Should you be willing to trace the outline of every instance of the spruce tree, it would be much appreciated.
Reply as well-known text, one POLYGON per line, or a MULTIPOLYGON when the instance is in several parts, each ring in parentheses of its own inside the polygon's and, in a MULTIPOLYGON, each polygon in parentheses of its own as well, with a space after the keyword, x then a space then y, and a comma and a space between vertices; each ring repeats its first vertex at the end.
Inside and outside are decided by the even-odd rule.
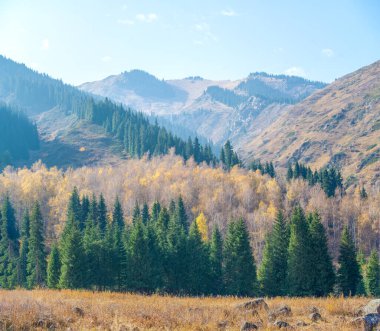
POLYGON ((123 210, 118 197, 116 197, 113 210, 112 217, 113 224, 115 224, 120 230, 124 229, 125 225, 124 219, 124 215, 123 210))
POLYGON ((58 288, 59 280, 60 278, 61 266, 58 247, 57 244, 53 244, 51 250, 48 260, 47 271, 47 283, 48 287, 54 289, 58 288))
POLYGON ((214 294, 221 294, 223 291, 223 240, 220 232, 218 228, 214 227, 211 238, 210 245, 210 263, 211 281, 210 279, 211 293, 214 294))
POLYGON ((177 218, 176 222, 177 222, 182 226, 186 234, 188 231, 188 221, 185 206, 183 201, 182 196, 179 196, 177 203, 177 205, 175 211, 175 217, 177 218))
POLYGON ((147 204, 145 203, 144 203, 141 213, 141 217, 143 224, 147 224, 149 221, 150 217, 149 212, 149 208, 147 204))
POLYGON ((100 194, 98 206, 98 223, 101 233, 104 234, 107 224, 107 209, 105 200, 103 194, 100 194))
POLYGON ((151 214, 151 218, 153 222, 155 222, 157 221, 161 210, 161 206, 159 202, 155 201, 153 204, 151 214))
POLYGON ((8 196, 6 196, 1 209, 0 236, 0 286, 3 288, 14 288, 17 284, 17 261, 19 254, 19 241, 18 243, 19 234, 17 230, 14 210, 12 205, 8 196))
POLYGON ((311 222, 309 226, 310 230, 310 235, 312 254, 312 262, 313 268, 312 277, 313 275, 312 294, 315 296, 325 296, 332 292, 335 281, 335 275, 331 257, 328 251, 328 246, 325 228, 321 222, 319 214, 315 212, 313 213, 311 222))
POLYGON ((84 226, 82 216, 83 216, 80 199, 77 187, 74 187, 74 188, 69 199, 69 201, 67 211, 67 217, 73 217, 75 221, 79 224, 80 229, 83 229, 84 226))
POLYGON ((43 221, 42 216, 38 202, 36 202, 32 210, 30 217, 30 224, 29 247, 27 257, 27 269, 28 275, 27 279, 29 288, 40 287, 44 285, 46 281, 46 254, 44 240, 44 236, 43 221))
POLYGON ((256 268, 254 259, 250 245, 248 231, 245 223, 242 218, 237 221, 234 221, 229 224, 224 244, 224 269, 223 271, 225 292, 230 295, 249 296, 254 295, 257 283, 256 282, 256 268))
POLYGON ((67 221, 60 241, 59 250, 61 261, 61 270, 59 284, 59 288, 67 288, 71 289, 82 288, 84 284, 85 272, 84 268, 85 264, 84 253, 82 239, 82 234, 79 228, 79 224, 75 220, 73 216, 69 214, 69 218, 67 221))
POLYGON ((195 295, 203 294, 210 291, 210 262, 207 248, 202 240, 202 236, 195 221, 191 224, 189 235, 187 249, 189 269, 188 278, 189 281, 188 286, 188 293, 195 295))
POLYGON ((373 250, 369 258, 366 269, 365 280, 366 291, 368 295, 376 297, 376 296, 380 296, 380 273, 379 256, 376 250, 373 250))
POLYGON ((354 243, 347 226, 343 230, 340 244, 338 261, 339 265, 337 273, 337 282, 339 290, 343 293, 344 296, 355 295, 360 278, 360 270, 356 255, 356 251, 354 243))
POLYGON ((23 217, 21 229, 21 235, 20 254, 18 262, 18 285, 25 288, 27 287, 27 263, 28 245, 29 235, 30 223, 29 212, 26 210, 23 217))
POLYGON ((281 211, 278 211, 271 233, 267 237, 264 249, 262 262, 258 272, 258 277, 261 290, 265 295, 274 296, 281 296, 286 294, 286 285, 288 256, 289 234, 288 226, 281 211))
POLYGON ((313 278, 312 252, 311 249, 310 234, 307 221, 302 208, 298 206, 294 209, 291 220, 290 227, 290 234, 288 254, 288 275, 287 279, 288 289, 288 294, 296 296, 306 296, 312 294, 313 278))
POLYGON ((139 205, 137 201, 136 200, 135 206, 133 210, 132 217, 132 222, 135 223, 139 221, 141 216, 141 213, 139 205))

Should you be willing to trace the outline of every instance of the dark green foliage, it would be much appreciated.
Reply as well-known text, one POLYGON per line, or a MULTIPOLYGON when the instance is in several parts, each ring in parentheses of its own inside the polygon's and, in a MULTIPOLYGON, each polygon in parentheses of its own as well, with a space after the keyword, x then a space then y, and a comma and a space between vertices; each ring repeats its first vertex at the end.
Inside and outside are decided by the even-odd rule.
POLYGON ((105 200, 102 194, 100 194, 98 205, 98 225, 101 232, 104 233, 106 228, 107 222, 107 209, 106 205, 105 200))
POLYGON ((242 218, 241 220, 231 222, 229 225, 224 244, 224 261, 223 265, 224 287, 226 293, 230 295, 249 296, 254 295, 256 287, 256 267, 249 241, 249 234, 245 223, 242 218))
POLYGON ((118 197, 117 197, 114 204, 114 207, 112 215, 112 221, 115 226, 117 226, 120 231, 121 231, 124 229, 125 225, 124 218, 124 214, 118 197))
POLYGON ((47 271, 47 283, 48 287, 53 289, 58 288, 59 281, 60 277, 61 267, 59 252, 57 244, 53 244, 51 250, 48 260, 47 271))
POLYGON ((26 159, 29 154, 29 150, 35 150, 39 148, 39 140, 36 125, 32 124, 23 113, 12 109, 0 103, 0 170, 6 166, 21 159, 26 159))
POLYGON ((17 284, 17 262, 19 254, 19 241, 18 243, 19 234, 17 230, 16 223, 15 213, 9 198, 10 197, 6 196, 1 209, 0 230, 0 286, 3 288, 14 288, 17 284))
POLYGON ((337 189, 343 190, 343 180, 340 171, 332 167, 317 171, 312 172, 311 168, 298 162, 295 162, 294 166, 290 165, 288 166, 287 177, 288 180, 294 179, 301 178, 308 181, 309 185, 314 185, 319 183, 324 191, 328 197, 334 196, 337 189))
POLYGON ((345 296, 354 295, 356 294, 357 287, 361 277, 360 273, 360 269, 359 265, 357 261, 356 251, 354 243, 347 226, 343 230, 342 234, 339 252, 339 259, 338 257, 339 267, 337 273, 337 284, 339 289, 345 296))
POLYGON ((301 207, 296 207, 293 212, 290 225, 290 235, 288 253, 288 275, 287 279, 288 285, 288 293, 297 296, 306 296, 312 294, 313 276, 312 276, 314 268, 312 261, 312 257, 311 238, 306 218, 301 207))
POLYGON ((228 139, 227 141, 224 145, 221 151, 220 158, 221 163, 222 163, 227 170, 230 170, 233 166, 242 164, 236 152, 234 152, 231 142, 228 139))
POLYGON ((328 246, 326 232, 324 227, 321 222, 320 217, 317 212, 311 215, 311 221, 309 225, 312 254, 312 260, 313 270, 312 274, 313 278, 312 289, 312 294, 315 296, 325 296, 332 292, 335 281, 335 275, 331 258, 328 251, 328 246))
POLYGON ((210 291, 209 285, 210 283, 210 273, 211 275, 209 252, 207 246, 203 242, 197 225, 194 220, 190 228, 189 234, 187 251, 188 257, 188 264, 189 270, 188 275, 188 291, 190 294, 197 295, 206 293, 210 291))
POLYGON ((145 203, 144 203, 141 213, 141 217, 143 224, 147 224, 149 221, 150 217, 149 212, 149 208, 147 204, 145 203))
POLYGON ((36 202, 32 210, 30 217, 30 230, 28 243, 27 266, 27 274, 28 272, 27 280, 29 288, 40 287, 45 285, 46 279, 46 256, 43 225, 44 225, 41 213, 39 204, 36 202))
POLYGON ((215 227, 212 233, 210 247, 210 273, 211 271, 210 280, 211 294, 218 294, 223 292, 223 240, 219 228, 215 227))
POLYGON ((368 195, 366 191, 364 185, 360 190, 360 197, 363 201, 364 200, 368 198, 368 195))
POLYGON ((27 287, 27 264, 28 244, 29 238, 30 220, 28 211, 26 210, 23 217, 21 228, 20 253, 18 263, 18 280, 17 282, 19 286, 23 287, 27 287))
POLYGON ((61 267, 61 271, 59 283, 59 288, 82 288, 84 285, 84 275, 85 257, 83 248, 82 235, 78 224, 75 220, 72 214, 68 216, 68 217, 59 245, 60 249, 61 267))
POLYGON ((367 294, 376 297, 376 296, 380 296, 380 273, 379 256, 376 250, 373 250, 369 258, 366 269, 365 285, 367 294))
POLYGON ((182 226, 185 232, 187 233, 188 229, 188 220, 187 216, 186 211, 182 197, 180 196, 178 199, 176 209, 175 207, 174 214, 175 219, 176 217, 176 222, 181 226, 182 226))
POLYGON ((262 262, 259 269, 258 275, 261 291, 267 295, 274 296, 278 296, 285 295, 287 287, 286 287, 288 255, 289 235, 289 229, 287 224, 281 211, 278 213, 271 233, 267 236, 264 249, 262 262))
POLYGON ((273 163, 271 162, 266 162, 263 166, 260 161, 260 160, 258 161, 254 161, 250 164, 249 169, 253 171, 260 170, 260 171, 263 175, 266 174, 273 178, 276 177, 276 174, 273 163))
POLYGON ((84 228, 84 221, 82 218, 83 214, 79 195, 78 191, 76 187, 74 187, 70 197, 68 206, 67 211, 67 218, 73 218, 73 219, 78 225, 81 230, 84 228))

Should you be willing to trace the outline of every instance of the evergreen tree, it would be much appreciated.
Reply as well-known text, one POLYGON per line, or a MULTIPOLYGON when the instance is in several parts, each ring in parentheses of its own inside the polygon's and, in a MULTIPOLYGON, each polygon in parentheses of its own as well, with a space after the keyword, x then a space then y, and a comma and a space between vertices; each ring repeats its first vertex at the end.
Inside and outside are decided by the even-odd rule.
POLYGON ((28 247, 29 235, 30 223, 29 212, 26 210, 23 217, 21 229, 21 235, 20 254, 18 262, 18 285, 25 288, 27 287, 27 261, 28 247))
POLYGON ((209 291, 210 279, 210 262, 207 248, 203 242, 202 239, 201 233, 200 233, 196 222, 192 222, 190 229, 187 248, 189 269, 188 278, 189 279, 188 288, 189 293, 196 295, 203 294, 209 291))
POLYGON ((0 286, 3 288, 14 288, 17 283, 17 261, 19 254, 19 244, 18 242, 19 234, 17 230, 14 210, 12 205, 8 196, 6 196, 1 209, 0 236, 0 286))
POLYGON ((101 194, 100 194, 98 206, 98 222, 101 233, 105 234, 104 233, 106 229, 107 223, 107 209, 105 200, 103 195, 101 194))
POLYGON ((223 240, 219 228, 215 227, 212 233, 210 245, 210 261, 211 275, 210 279, 211 293, 214 294, 219 294, 223 292, 223 240))
POLYGON ((77 187, 74 187, 74 188, 69 199, 69 201, 67 211, 67 218, 72 217, 78 224, 81 230, 82 228, 83 230, 84 225, 82 217, 83 213, 82 214, 82 209, 80 201, 80 199, 77 187))
POLYGON ((43 227, 43 221, 42 216, 38 202, 36 202, 32 210, 30 217, 30 233, 28 246, 29 246, 27 257, 27 269, 28 275, 27 279, 29 288, 40 287, 44 285, 46 280, 46 256, 44 240, 43 227))
POLYGON ((121 230, 123 230, 125 226, 123 210, 118 197, 116 197, 113 210, 112 217, 113 224, 117 225, 117 227, 121 230))
POLYGON ((376 250, 372 250, 366 269, 366 275, 365 280, 366 290, 368 295, 376 297, 376 296, 380 296, 380 271, 379 258, 378 254, 376 250))
POLYGON ((288 256, 289 234, 288 226, 281 211, 278 211, 275 222, 271 233, 267 237, 265 244, 262 263, 259 269, 258 276, 261 290, 265 295, 274 296, 281 296, 286 294, 286 285, 288 256))
POLYGON ((151 218, 154 223, 157 222, 161 209, 161 206, 159 202, 155 201, 153 204, 152 208, 151 217, 151 218))
POLYGON ((135 223, 140 220, 141 214, 139 205, 136 200, 135 206, 133 210, 132 219, 133 223, 135 223))
POLYGON ((188 220, 185 207, 183 200, 181 196, 179 196, 177 203, 177 205, 175 211, 176 222, 182 226, 185 231, 186 234, 188 230, 188 220))
POLYGON ((288 291, 289 295, 302 296, 312 295, 313 277, 312 278, 313 271, 310 240, 310 234, 307 221, 303 211, 301 207, 295 207, 292 215, 290 227, 290 234, 288 254, 288 275, 287 279, 288 287, 288 291))
POLYGON ((356 251, 354 243, 347 226, 346 226, 343 231, 340 244, 339 252, 339 256, 338 260, 339 266, 337 273, 337 283, 340 291, 346 296, 351 295, 355 295, 358 284, 360 280, 360 270, 356 255, 356 251))
POLYGON ((230 295, 251 296, 255 293, 256 285, 256 268, 249 241, 249 235, 244 221, 241 219, 237 221, 234 221, 229 224, 224 244, 224 268, 223 272, 224 280, 224 286, 226 293, 230 295))
POLYGON ((53 289, 58 288, 59 280, 60 278, 61 266, 58 247, 56 244, 53 244, 51 250, 48 260, 47 271, 47 283, 48 287, 53 289))
POLYGON ((149 208, 147 204, 145 203, 144 203, 141 213, 141 217, 143 224, 147 224, 149 221, 150 217, 149 212, 149 208))
POLYGON ((312 294, 316 296, 325 296, 332 292, 335 281, 335 275, 331 257, 330 256, 328 250, 328 246, 326 232, 324 227, 320 220, 318 213, 313 213, 310 225, 310 236, 312 252, 312 262, 313 268, 312 275, 314 279, 312 287, 312 294))
POLYGON ((72 215, 70 215, 67 221, 60 241, 59 250, 61 261, 61 270, 59 284, 59 288, 68 288, 73 289, 82 288, 84 284, 84 267, 85 263, 82 239, 82 235, 79 226, 72 215))

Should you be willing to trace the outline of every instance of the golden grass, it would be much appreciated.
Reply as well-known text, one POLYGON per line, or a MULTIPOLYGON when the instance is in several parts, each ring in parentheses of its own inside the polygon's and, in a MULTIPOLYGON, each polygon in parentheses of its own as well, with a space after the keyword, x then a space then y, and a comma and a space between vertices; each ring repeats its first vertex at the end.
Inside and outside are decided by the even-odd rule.
MULTIPOLYGON (((243 321, 259 322, 261 317, 264 330, 276 330, 268 321, 265 311, 259 312, 259 317, 247 312, 239 310, 235 306, 250 299, 228 297, 212 298, 208 297, 202 298, 176 297, 154 295, 150 296, 104 292, 100 293, 95 293, 87 291, 18 290, 10 291, 0 290, 0 329, 7 330, 53 329, 58 330, 176 330, 239 330, 243 321)), ((291 307, 293 313, 291 317, 280 318, 294 326, 299 321, 303 321, 309 325, 301 328, 305 330, 356 330, 348 322, 353 319, 355 310, 369 300, 364 298, 327 298, 323 299, 315 298, 275 298, 266 300, 271 310, 284 304, 291 307), (308 317, 312 307, 317 307, 322 315, 323 321, 312 323, 308 317)))

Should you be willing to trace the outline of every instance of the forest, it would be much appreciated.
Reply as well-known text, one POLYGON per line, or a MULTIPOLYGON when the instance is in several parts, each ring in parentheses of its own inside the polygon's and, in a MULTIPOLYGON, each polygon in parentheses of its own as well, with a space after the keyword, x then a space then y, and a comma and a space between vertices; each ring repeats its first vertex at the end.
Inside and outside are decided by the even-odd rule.
POLYGON ((65 171, 36 164, 30 169, 18 169, 6 168, 0 176, 2 257, 4 269, 0 272, 4 287, 24 286, 28 288, 45 285, 63 288, 112 289, 145 292, 204 294, 324 296, 333 293, 374 295, 378 289, 378 259, 376 252, 379 246, 379 193, 369 188, 364 196, 361 189, 328 196, 319 183, 311 184, 301 176, 287 179, 277 175, 274 179, 269 175, 235 166, 230 170, 197 163, 192 158, 186 161, 173 152, 169 155, 151 158, 131 159, 116 167, 100 167, 72 169, 65 171), (213 290, 211 284, 217 283, 222 287, 213 290), (146 260, 150 262, 140 268, 136 266, 146 260), (107 257, 114 256, 117 262, 109 262, 107 257), (41 271, 35 271, 32 266, 41 265, 41 271), (320 267, 318 278, 315 268, 316 264, 320 267), (283 283, 276 277, 285 275, 283 283), (75 272, 67 266, 78 268, 75 272), (95 273, 88 270, 104 270, 95 273), (90 279, 95 274, 100 278, 90 279))
POLYGON ((37 129, 35 125, 29 121, 27 117, 23 113, 3 104, 0 104, 0 170, 2 170, 6 165, 11 164, 15 161, 27 158, 30 150, 35 150, 39 148, 39 141, 37 129))

